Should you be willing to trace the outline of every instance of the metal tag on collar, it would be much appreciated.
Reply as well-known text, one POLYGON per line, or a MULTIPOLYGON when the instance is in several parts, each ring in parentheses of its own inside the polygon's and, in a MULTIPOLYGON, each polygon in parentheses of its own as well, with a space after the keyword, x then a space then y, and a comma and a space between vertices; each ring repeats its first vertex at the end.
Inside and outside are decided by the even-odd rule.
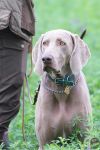
POLYGON ((65 94, 68 95, 70 94, 70 87, 68 86, 67 85, 64 91, 65 94))

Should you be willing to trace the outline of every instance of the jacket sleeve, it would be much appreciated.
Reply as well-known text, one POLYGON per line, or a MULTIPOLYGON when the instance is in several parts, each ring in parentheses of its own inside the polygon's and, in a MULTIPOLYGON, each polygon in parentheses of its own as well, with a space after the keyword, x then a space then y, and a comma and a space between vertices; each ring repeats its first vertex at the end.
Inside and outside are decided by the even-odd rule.
POLYGON ((22 18, 21 25, 23 30, 24 28, 25 32, 26 30, 28 34, 29 32, 29 35, 33 36, 35 33, 35 20, 34 9, 34 5, 32 1, 33 0, 24 0, 22 10, 22 18))
POLYGON ((35 32, 35 23, 34 14, 32 6, 32 0, 0 0, 0 30, 7 28, 9 25, 10 30, 15 34, 16 34, 24 39, 29 42, 31 41, 30 38, 30 36, 33 36, 35 32))
MULTIPOLYGON (((3 3, 3 1, 0 1, 0 30, 7 28, 9 26, 9 22, 11 13, 11 9, 8 7, 6 7, 6 3, 3 3)), ((7 6, 8 6, 8 5, 7 4, 7 6)))

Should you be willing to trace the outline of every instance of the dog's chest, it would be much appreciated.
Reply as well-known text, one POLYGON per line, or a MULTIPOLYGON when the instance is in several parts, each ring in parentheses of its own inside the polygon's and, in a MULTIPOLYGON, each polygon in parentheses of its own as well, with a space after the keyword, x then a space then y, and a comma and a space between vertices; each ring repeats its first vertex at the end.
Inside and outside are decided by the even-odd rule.
MULTIPOLYGON (((59 129, 66 130, 71 130, 71 126, 73 121, 73 117, 74 118, 76 114, 75 115, 76 110, 73 109, 73 104, 69 101, 68 103, 67 98, 68 97, 59 97, 59 100, 55 103, 55 107, 52 111, 51 113, 52 115, 52 123, 53 127, 55 127, 59 129)), ((56 100, 55 98, 54 100, 56 100)))
POLYGON ((55 108, 56 108, 56 110, 51 112, 52 117, 52 121, 50 121, 50 128, 52 128, 58 136, 61 136, 65 138, 66 137, 71 134, 72 130, 74 115, 74 114, 69 106, 68 108, 64 102, 62 103, 57 104, 55 108))

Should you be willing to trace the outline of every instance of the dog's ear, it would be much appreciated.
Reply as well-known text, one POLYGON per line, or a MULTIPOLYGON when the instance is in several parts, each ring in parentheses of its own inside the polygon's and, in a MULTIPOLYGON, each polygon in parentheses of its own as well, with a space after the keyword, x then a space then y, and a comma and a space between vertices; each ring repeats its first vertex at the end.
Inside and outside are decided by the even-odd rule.
POLYGON ((42 67, 42 43, 44 35, 41 35, 41 36, 37 42, 36 43, 32 51, 32 59, 33 63, 35 66, 34 65, 34 70, 38 75, 42 75, 43 72, 42 67))
POLYGON ((77 35, 73 35, 75 34, 71 35, 73 44, 73 49, 72 54, 70 60, 70 67, 73 73, 74 74, 78 74, 86 64, 87 63, 90 56, 90 51, 88 47, 82 39, 77 35))

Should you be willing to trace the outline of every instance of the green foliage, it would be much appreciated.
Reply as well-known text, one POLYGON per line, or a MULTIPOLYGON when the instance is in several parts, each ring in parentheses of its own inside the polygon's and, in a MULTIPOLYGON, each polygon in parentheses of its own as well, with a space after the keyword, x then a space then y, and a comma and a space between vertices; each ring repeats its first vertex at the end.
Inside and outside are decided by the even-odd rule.
MULTIPOLYGON (((100 139, 100 40, 99 42, 100 38, 99 39, 100 33, 100 1, 98 0, 76 0, 78 1, 72 0, 34 0, 35 5, 36 27, 36 35, 33 42, 35 43, 35 42, 39 37, 42 33, 46 32, 46 31, 58 28, 62 28, 78 34, 80 34, 82 30, 82 29, 86 28, 87 30, 87 34, 85 38, 85 40, 89 46, 91 51, 91 56, 92 56, 88 64, 85 68, 84 70, 88 84, 91 96, 91 100, 93 108, 93 130, 90 131, 90 138, 96 137, 96 138, 100 139)), ((15 118, 10 126, 9 135, 11 143, 11 150, 37 150, 38 148, 38 143, 35 134, 34 119, 35 121, 34 114, 35 106, 32 106, 29 101, 28 95, 26 89, 25 104, 25 134, 26 140, 25 142, 23 141, 21 127, 22 129, 22 105, 20 110, 19 115, 15 118)), ((74 134, 73 135, 71 139, 72 139, 72 143, 68 144, 66 140, 60 137, 58 141, 53 141, 52 144, 48 145, 45 146, 45 150, 84 150, 85 145, 82 145, 76 138, 74 134), (59 144, 59 141, 62 146, 60 148, 59 144)), ((29 80, 31 92, 32 97, 34 97, 34 92, 36 88, 38 79, 38 77, 33 73, 32 77, 29 80)), ((98 149, 96 146, 95 150, 100 150, 100 146, 98 149)), ((30 66, 28 61, 28 72, 29 70, 29 66, 30 66)), ((22 98, 21 100, 21 105, 22 103, 22 98)))

